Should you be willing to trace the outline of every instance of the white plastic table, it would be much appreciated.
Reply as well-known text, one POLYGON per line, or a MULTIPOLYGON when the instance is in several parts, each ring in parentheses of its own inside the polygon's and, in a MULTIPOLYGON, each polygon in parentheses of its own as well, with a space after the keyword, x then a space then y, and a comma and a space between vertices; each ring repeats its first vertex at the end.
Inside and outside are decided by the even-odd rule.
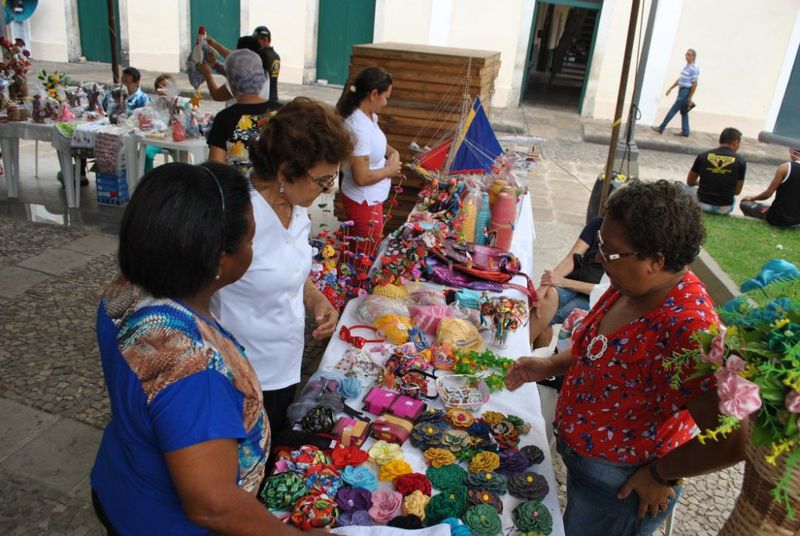
MULTIPOLYGON (((564 530, 558 496, 558 492, 539 394, 536 384, 530 382, 513 392, 505 390, 492 394, 488 403, 484 405, 478 413, 491 410, 518 415, 532 426, 531 432, 521 437, 520 446, 534 444, 544 452, 545 460, 541 464, 532 466, 531 470, 544 476, 549 485, 549 492, 543 501, 553 519, 552 535, 559 536, 564 534, 564 530)), ((512 242, 512 252, 520 259, 522 271, 531 274, 533 266, 533 244, 535 232, 530 198, 528 194, 523 201, 512 242)), ((321 361, 319 370, 332 370, 350 345, 340 340, 338 334, 340 327, 362 323, 357 317, 357 308, 363 299, 357 298, 349 302, 342 313, 340 320, 321 361)), ((529 334, 527 329, 522 328, 509 335, 506 349, 500 350, 490 345, 491 337, 487 332, 484 339, 489 349, 512 359, 530 355, 529 334)), ((387 536, 397 533, 397 529, 373 526, 365 528, 345 527, 334 529, 334 533, 355 536, 367 535, 367 530, 374 536, 387 536)), ((406 443, 403 447, 406 460, 416 472, 425 472, 427 464, 421 451, 406 443)), ((503 497, 504 509, 501 517, 504 529, 511 528, 510 534, 518 533, 513 527, 512 511, 521 501, 507 494, 503 497)), ((516 290, 508 289, 502 294, 518 299, 527 299, 524 295, 516 290)), ((433 536, 438 526, 414 532, 420 535, 433 536)), ((360 401, 349 400, 348 404, 357 409, 361 408, 360 401)), ((366 450, 373 444, 374 440, 370 438, 362 448, 366 450)), ((429 405, 442 408, 440 401, 434 400, 429 405)), ((525 286, 524 280, 518 277, 513 281, 525 286)), ((392 489, 389 484, 381 482, 381 488, 392 489)))
POLYGON ((206 160, 208 151, 207 143, 205 138, 192 138, 178 142, 168 139, 149 138, 141 134, 137 134, 138 146, 138 157, 136 169, 135 181, 130 186, 132 191, 144 173, 146 154, 146 147, 149 145, 172 150, 176 152, 178 161, 189 163, 191 157, 191 162, 195 164, 200 164, 206 160))

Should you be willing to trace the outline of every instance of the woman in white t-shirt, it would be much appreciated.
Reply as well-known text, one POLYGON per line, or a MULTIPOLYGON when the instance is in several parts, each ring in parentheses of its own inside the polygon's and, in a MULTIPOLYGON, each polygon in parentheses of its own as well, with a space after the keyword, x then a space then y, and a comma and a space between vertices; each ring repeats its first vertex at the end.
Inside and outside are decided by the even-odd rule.
POLYGON ((251 199, 256 228, 252 246, 254 260, 242 278, 218 291, 211 302, 214 315, 240 342, 258 375, 273 433, 277 433, 293 424, 286 422, 286 410, 293 400, 296 386, 300 382, 306 311, 314 313, 317 326, 312 335, 317 339, 324 339, 332 334, 338 320, 338 312, 309 280, 312 256, 309 240, 310 222, 307 210, 321 193, 330 191, 338 178, 340 165, 352 151, 352 142, 341 118, 329 106, 299 96, 270 118, 249 153, 253 164, 251 199))
POLYGON ((390 73, 379 67, 370 67, 361 71, 350 84, 346 86, 337 104, 337 111, 345 120, 345 125, 353 135, 354 151, 342 169, 341 191, 343 206, 348 219, 353 221, 352 233, 356 236, 368 238, 368 245, 365 249, 368 254, 373 255, 382 238, 383 222, 383 205, 391 188, 391 178, 400 173, 401 165, 398 151, 388 145, 386 137, 378 125, 378 112, 386 105, 392 90, 392 79, 390 73))

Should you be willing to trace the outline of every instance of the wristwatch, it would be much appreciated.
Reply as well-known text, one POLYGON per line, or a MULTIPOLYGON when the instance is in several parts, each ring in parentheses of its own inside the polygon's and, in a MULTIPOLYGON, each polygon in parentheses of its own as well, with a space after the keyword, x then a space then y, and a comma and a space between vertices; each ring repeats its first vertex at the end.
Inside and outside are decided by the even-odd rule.
POLYGON ((654 459, 648 466, 648 470, 651 477, 658 483, 665 486, 669 486, 673 487, 681 483, 681 479, 666 480, 658 473, 657 466, 658 459, 654 459))

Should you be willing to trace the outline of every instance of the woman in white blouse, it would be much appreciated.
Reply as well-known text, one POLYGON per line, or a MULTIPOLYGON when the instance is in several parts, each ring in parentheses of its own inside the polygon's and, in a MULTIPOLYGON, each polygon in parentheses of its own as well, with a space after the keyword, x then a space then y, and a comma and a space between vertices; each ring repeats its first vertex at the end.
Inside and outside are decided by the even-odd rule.
POLYGON ((383 222, 383 205, 391 188, 391 178, 400 173, 401 165, 398 151, 388 145, 386 137, 378 125, 378 113, 387 103, 392 91, 392 79, 390 73, 379 67, 370 67, 361 71, 350 84, 346 85, 337 105, 337 110, 344 119, 346 127, 353 135, 355 147, 347 162, 343 167, 341 189, 343 206, 348 219, 354 222, 351 234, 369 239, 367 245, 363 250, 372 255, 382 238, 383 222))
POLYGON ((314 338, 323 339, 331 336, 338 320, 338 313, 309 280, 312 256, 309 240, 310 222, 307 209, 321 193, 330 191, 338 178, 340 165, 352 152, 352 142, 341 118, 328 106, 299 96, 283 108, 266 123, 259 139, 249 151, 253 165, 251 198, 256 228, 253 244, 253 260, 249 269, 240 280, 219 290, 211 303, 216 317, 242 344, 258 375, 273 433, 278 433, 292 424, 286 422, 286 408, 292 403, 296 386, 300 382, 306 310, 314 314, 317 326, 313 333, 314 338))

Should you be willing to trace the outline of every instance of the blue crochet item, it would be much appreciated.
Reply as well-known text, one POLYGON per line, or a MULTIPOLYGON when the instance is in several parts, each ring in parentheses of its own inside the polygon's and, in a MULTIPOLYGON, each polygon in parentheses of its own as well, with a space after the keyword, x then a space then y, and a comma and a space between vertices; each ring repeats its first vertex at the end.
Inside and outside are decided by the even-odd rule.
POLYGON ((339 392, 345 399, 358 398, 362 392, 360 381, 357 377, 351 376, 345 376, 341 381, 339 387, 339 392))
POLYGON ((450 525, 451 536, 472 536, 472 532, 470 528, 459 519, 454 517, 443 519, 442 523, 450 525))
POLYGON ((800 271, 797 266, 783 259, 773 259, 763 265, 762 269, 757 276, 744 282, 740 288, 741 292, 748 292, 755 289, 764 287, 777 279, 786 279, 800 277, 800 271))

